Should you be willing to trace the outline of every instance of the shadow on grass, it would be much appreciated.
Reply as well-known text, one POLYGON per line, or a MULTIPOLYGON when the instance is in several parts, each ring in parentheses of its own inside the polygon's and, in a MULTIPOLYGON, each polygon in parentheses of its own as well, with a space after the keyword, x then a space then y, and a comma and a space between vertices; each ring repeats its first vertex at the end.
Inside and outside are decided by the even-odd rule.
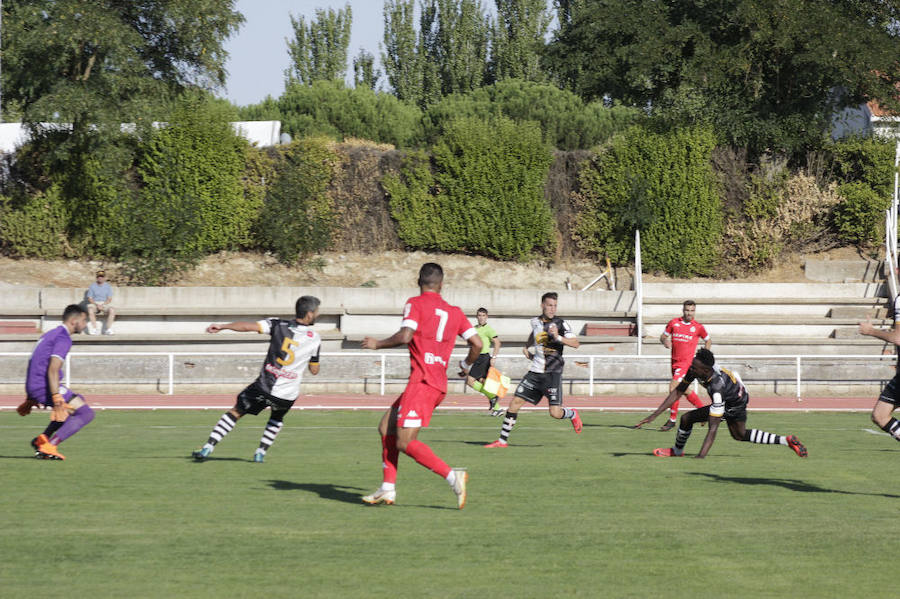
MULTIPOLYGON (((449 441, 452 442, 461 443, 463 444, 483 447, 493 441, 449 441)), ((543 447, 543 444, 527 444, 517 443, 509 447, 529 447, 533 448, 538 447, 543 447)), ((497 439, 493 439, 494 441, 497 439)))
MULTIPOLYGON (((208 457, 204 459, 200 460, 196 459, 191 456, 186 456, 184 459, 189 462, 198 464, 208 462, 224 462, 228 461, 235 462, 251 462, 254 460, 249 459, 234 457, 208 457)), ((159 459, 170 459, 168 458, 162 457, 159 459)))
POLYGON ((900 498, 900 495, 881 493, 872 493, 848 491, 836 489, 830 489, 805 482, 801 480, 795 479, 762 478, 750 477, 730 477, 704 472, 687 473, 697 476, 704 476, 715 482, 732 483, 755 486, 762 485, 781 487, 792 491, 812 493, 830 493, 850 495, 857 495, 872 496, 890 498, 900 498))
POLYGON ((655 457, 651 451, 647 452, 614 452, 610 454, 613 457, 619 458, 620 457, 632 456, 655 457))
MULTIPOLYGON (((275 490, 291 491, 305 491, 315 493, 324 499, 343 502, 368 508, 380 507, 365 504, 361 498, 362 488, 342 485, 337 485, 326 483, 298 483, 282 480, 269 480, 268 484, 275 490)), ((396 504, 391 508, 404 507, 417 507, 430 509, 455 510, 456 508, 432 505, 410 505, 396 504)))
POLYGON ((32 455, 16 455, 12 456, 0 455, 0 459, 29 459, 39 461, 61 461, 59 460, 43 460, 36 458, 32 455))
POLYGON ((362 505, 360 491, 364 490, 360 488, 326 483, 296 483, 291 481, 281 480, 271 480, 267 482, 273 489, 285 491, 304 491, 317 493, 321 498, 349 503, 362 505))

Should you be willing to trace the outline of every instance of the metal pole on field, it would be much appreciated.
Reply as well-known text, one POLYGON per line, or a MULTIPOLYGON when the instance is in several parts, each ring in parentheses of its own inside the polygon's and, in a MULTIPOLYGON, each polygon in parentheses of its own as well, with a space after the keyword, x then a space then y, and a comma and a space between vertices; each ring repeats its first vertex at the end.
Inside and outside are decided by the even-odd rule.
POLYGON ((798 402, 802 401, 801 396, 801 357, 799 354, 796 358, 796 396, 798 402))
POLYGON ((636 325, 637 343, 637 355, 642 355, 642 333, 643 327, 642 304, 642 266, 641 255, 640 234, 639 230, 635 230, 635 284, 637 311, 636 325))
POLYGON ((380 395, 385 395, 385 389, 386 367, 386 361, 387 357, 386 354, 381 354, 381 365, 380 388, 380 395))

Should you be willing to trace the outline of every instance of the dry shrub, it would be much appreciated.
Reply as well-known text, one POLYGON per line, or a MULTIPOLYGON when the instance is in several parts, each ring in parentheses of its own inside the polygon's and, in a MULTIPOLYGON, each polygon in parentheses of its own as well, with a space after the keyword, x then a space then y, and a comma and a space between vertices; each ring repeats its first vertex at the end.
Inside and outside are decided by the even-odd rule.
POLYGON ((353 139, 332 146, 340 159, 340 164, 328 190, 336 217, 331 249, 338 251, 356 251, 370 253, 403 248, 396 231, 395 221, 391 218, 389 204, 380 182, 386 172, 398 172, 401 154, 390 145, 353 139))
POLYGON ((805 174, 796 174, 786 180, 783 193, 774 215, 755 219, 733 218, 726 221, 722 249, 722 270, 719 276, 733 276, 770 267, 787 251, 806 252, 822 251, 838 246, 838 240, 829 227, 833 209, 841 201, 833 183, 824 188, 818 187, 815 177, 805 174))
POLYGON ((545 186, 544 197, 549 204, 554 215, 556 227, 555 236, 557 242, 555 256, 556 260, 583 257, 582 253, 574 241, 574 230, 577 214, 574 195, 577 191, 578 183, 578 174, 580 166, 593 155, 589 150, 577 150, 575 151, 555 151, 545 186))

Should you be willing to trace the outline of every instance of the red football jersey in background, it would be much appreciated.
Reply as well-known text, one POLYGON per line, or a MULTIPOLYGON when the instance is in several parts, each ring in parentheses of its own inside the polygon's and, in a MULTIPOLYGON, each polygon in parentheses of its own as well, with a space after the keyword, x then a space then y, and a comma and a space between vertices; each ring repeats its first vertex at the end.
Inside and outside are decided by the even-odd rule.
POLYGON ((413 329, 414 333, 412 339, 408 345, 411 369, 409 383, 424 383, 442 392, 447 392, 447 370, 457 335, 466 340, 477 333, 460 308, 449 304, 438 294, 433 292, 425 292, 420 295, 409 299, 404 308, 404 314, 401 326, 413 329))
POLYGON ((670 320, 664 332, 670 336, 672 343, 671 351, 673 364, 680 364, 692 362, 700 339, 707 340, 709 336, 704 326, 695 319, 689 323, 685 323, 681 317, 670 320))

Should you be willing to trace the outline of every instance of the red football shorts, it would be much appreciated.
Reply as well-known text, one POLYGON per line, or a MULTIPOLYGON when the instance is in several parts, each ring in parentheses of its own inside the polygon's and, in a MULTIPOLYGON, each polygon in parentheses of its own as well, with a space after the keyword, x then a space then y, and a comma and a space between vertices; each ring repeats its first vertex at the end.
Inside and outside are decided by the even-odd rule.
POLYGON ((672 363, 672 379, 678 382, 682 381, 691 365, 691 362, 685 362, 681 363, 672 363))
POLYGON ((408 428, 423 428, 428 426, 434 409, 443 401, 446 393, 423 383, 409 383, 404 391, 391 407, 397 408, 397 426, 408 428))

